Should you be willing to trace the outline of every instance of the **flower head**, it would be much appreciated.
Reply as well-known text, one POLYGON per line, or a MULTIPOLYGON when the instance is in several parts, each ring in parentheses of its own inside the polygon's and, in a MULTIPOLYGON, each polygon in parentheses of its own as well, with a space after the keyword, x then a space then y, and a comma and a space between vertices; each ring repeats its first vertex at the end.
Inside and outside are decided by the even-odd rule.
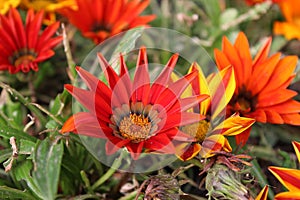
MULTIPOLYGON (((287 89, 287 86, 290 84, 294 77, 293 70, 294 72, 297 62, 297 56, 287 56, 281 59, 281 54, 277 53, 271 56, 268 56, 271 43, 271 37, 264 45, 254 59, 252 59, 249 49, 248 41, 244 33, 239 33, 233 46, 226 37, 223 38, 222 51, 215 49, 215 57, 218 68, 223 69, 231 65, 234 68, 236 84, 236 88, 233 96, 229 104, 228 109, 229 113, 233 113, 237 112, 242 116, 253 118, 262 123, 284 124, 300 125, 300 103, 292 99, 293 97, 297 95, 297 92, 287 89)), ((247 141, 247 138, 242 139, 247 141)))
POLYGON ((26 73, 31 70, 38 71, 38 63, 47 59, 54 55, 54 51, 52 50, 57 44, 61 42, 62 38, 61 36, 53 37, 59 26, 58 22, 53 24, 49 26, 41 33, 41 28, 43 16, 43 11, 34 14, 33 10, 29 10, 27 14, 25 26, 23 23, 20 15, 16 9, 11 8, 7 16, 0 15, 0 53, 0 70, 7 70, 11 73, 16 73, 20 71, 26 73))
POLYGON ((300 12, 299 1, 297 0, 281 0, 278 4, 283 15, 286 21, 282 22, 278 21, 274 23, 274 33, 280 35, 284 35, 288 40, 293 39, 300 39, 300 12))
POLYGON ((69 21, 81 31, 84 36, 93 40, 97 44, 103 41, 109 37, 116 34, 129 29, 139 26, 143 26, 154 19, 155 15, 139 16, 142 11, 149 5, 150 0, 130 0, 132 1, 124 0, 76 0, 78 6, 78 10, 65 9, 61 12, 69 21))
POLYGON ((192 81, 191 91, 196 95, 203 94, 207 94, 211 97, 193 107, 193 112, 206 116, 206 118, 198 122, 182 127, 182 131, 196 138, 196 142, 189 144, 186 143, 187 147, 185 148, 180 148, 179 158, 183 160, 189 160, 200 152, 201 157, 209 157, 215 154, 213 152, 223 151, 230 152, 233 150, 225 136, 230 136, 237 135, 251 127, 255 120, 249 118, 241 117, 237 115, 233 115, 226 119, 224 119, 224 110, 231 98, 235 89, 235 84, 234 73, 232 67, 228 67, 220 71, 220 73, 213 73, 206 79, 201 69, 197 64, 193 64, 189 71, 198 71, 198 77, 192 81))
POLYGON ((56 20, 56 16, 55 12, 57 12, 62 9, 67 8, 74 10, 78 9, 77 8, 76 0, 41 0, 37 1, 27 0, 21 0, 21 6, 27 9, 32 9, 36 11, 44 10, 45 11, 45 15, 43 21, 46 24, 51 24, 55 22, 56 20))
MULTIPOLYGON (((294 169, 290 169, 278 167, 272 167, 269 167, 269 169, 273 174, 288 190, 288 192, 283 192, 276 195, 275 198, 277 200, 300 199, 300 170, 294 169)), ((294 148, 299 162, 300 162, 300 143, 293 141, 295 142, 292 142, 294 148)))
POLYGON ((20 0, 1 0, 0 3, 0 14, 3 15, 7 13, 9 11, 10 7, 14 7, 14 8, 18 6, 20 4, 20 0))
POLYGON ((192 139, 177 129, 180 126, 191 124, 204 118, 200 114, 191 113, 186 111, 199 102, 207 98, 207 95, 196 95, 186 98, 180 97, 184 90, 197 75, 196 70, 190 73, 173 83, 169 84, 169 78, 177 62, 178 54, 173 55, 164 69, 157 77, 154 82, 150 85, 147 56, 145 48, 141 48, 133 80, 131 81, 123 56, 120 54, 120 74, 116 73, 101 54, 98 55, 100 64, 109 84, 109 86, 78 66, 76 69, 89 88, 88 91, 69 85, 64 86, 89 112, 83 112, 77 113, 67 120, 62 128, 61 133, 72 132, 84 135, 106 139, 106 150, 107 154, 112 154, 121 148, 125 147, 131 154, 132 158, 137 159, 142 151, 154 151, 162 153, 174 154, 175 150, 171 140, 186 141, 192 139))

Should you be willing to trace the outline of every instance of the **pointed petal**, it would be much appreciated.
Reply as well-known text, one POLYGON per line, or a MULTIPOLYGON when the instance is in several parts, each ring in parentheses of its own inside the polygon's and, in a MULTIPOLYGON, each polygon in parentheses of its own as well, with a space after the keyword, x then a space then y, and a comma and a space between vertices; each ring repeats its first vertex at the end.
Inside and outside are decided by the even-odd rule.
POLYGON ((223 135, 219 134, 214 134, 216 135, 212 135, 205 139, 202 144, 202 148, 200 152, 201 157, 206 158, 213 156, 213 153, 219 151, 221 151, 224 146, 226 140, 227 140, 223 135))
POLYGON ((267 59, 270 49, 272 41, 272 39, 273 38, 269 37, 266 42, 261 48, 255 58, 253 62, 253 68, 255 69, 257 65, 261 64, 263 62, 267 59))
POLYGON ((280 115, 284 121, 284 123, 298 126, 300 125, 300 114, 298 113, 291 113, 289 114, 280 114, 280 115))
POLYGON ((245 144, 246 145, 247 142, 250 135, 251 129, 250 127, 249 129, 247 129, 241 133, 236 135, 235 136, 236 144, 241 146, 242 148, 245 144))
POLYGON ((179 55, 178 54, 174 54, 169 60, 164 69, 156 79, 152 85, 151 88, 149 96, 149 101, 150 103, 154 103, 155 101, 162 92, 166 87, 169 81, 169 80, 174 68, 176 65, 178 58, 179 55))
POLYGON ((109 83, 111 89, 113 90, 119 79, 118 75, 116 73, 108 63, 102 54, 98 53, 97 55, 99 62, 100 65, 105 76, 109 83))
POLYGON ((260 192, 256 198, 254 199, 257 200, 267 200, 268 194, 268 188, 269 190, 268 185, 266 185, 260 192))
POLYGON ((219 133, 223 135, 230 136, 237 135, 241 133, 251 127, 255 122, 255 120, 250 118, 242 117, 234 115, 230 117, 229 117, 226 119, 215 128, 214 127, 213 133, 219 133))
POLYGON ((106 126, 100 124, 95 116, 89 113, 80 112, 75 114, 68 119, 64 124, 60 132, 63 134, 69 132, 77 133, 78 134, 92 137, 101 138, 106 138, 105 132, 106 133, 112 132, 111 131, 111 129, 106 126))
POLYGON ((283 168, 279 167, 273 167, 273 166, 268 168, 272 173, 281 183, 283 185, 290 191, 299 191, 300 189, 300 170, 283 168))
POLYGON ((143 102, 144 106, 148 104, 148 98, 150 90, 150 79, 148 69, 148 62, 147 57, 146 48, 142 47, 139 52, 139 56, 138 59, 135 73, 134 77, 133 86, 133 93, 131 97, 133 103, 134 102, 143 102))
POLYGON ((279 89, 271 92, 266 93, 268 92, 259 93, 257 99, 258 102, 256 106, 259 107, 264 107, 273 105, 277 104, 282 103, 292 98, 297 95, 297 92, 293 91, 294 90, 283 89, 279 89))
POLYGON ((292 144, 294 148, 295 152, 299 162, 300 164, 300 143, 299 142, 293 141, 292 144))

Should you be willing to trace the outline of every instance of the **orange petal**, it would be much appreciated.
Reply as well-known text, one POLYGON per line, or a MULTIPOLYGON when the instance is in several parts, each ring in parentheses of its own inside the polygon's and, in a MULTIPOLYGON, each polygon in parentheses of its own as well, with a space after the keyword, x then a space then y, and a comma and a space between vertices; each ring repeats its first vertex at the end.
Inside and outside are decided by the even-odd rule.
POLYGON ((295 39, 300 39, 300 30, 299 25, 295 24, 296 23, 282 22, 275 22, 274 25, 273 32, 278 35, 284 35, 288 40, 295 39))
POLYGON ((300 200, 300 191, 295 192, 297 191, 293 192, 284 192, 280 193, 275 196, 275 200, 300 200))
POLYGON ((300 143, 295 141, 292 142, 292 143, 296 154, 299 162, 300 162, 300 143))
POLYGON ((257 200, 267 200, 268 190, 269 189, 268 186, 265 186, 260 192, 256 198, 254 199, 257 200))
POLYGON ((235 42, 234 47, 235 47, 240 59, 242 63, 243 69, 243 77, 241 84, 247 83, 248 80, 251 75, 252 69, 252 58, 250 53, 250 49, 247 37, 245 35, 243 32, 240 32, 235 42))
POLYGON ((225 69, 223 68, 230 66, 228 65, 232 65, 231 64, 224 53, 221 51, 217 49, 214 49, 214 53, 215 59, 217 65, 220 70, 225 69))
POLYGON ((223 146, 224 148, 225 142, 228 146, 228 143, 226 143, 226 139, 227 140, 223 135, 219 134, 215 134, 208 137, 204 140, 202 144, 202 148, 200 152, 200 154, 203 158, 212 157, 214 152, 222 150, 223 146))
POLYGON ((270 50, 272 39, 273 38, 269 37, 266 42, 261 48, 255 58, 253 62, 253 68, 254 68, 258 65, 266 60, 268 56, 270 50))
POLYGON ((299 126, 300 124, 300 114, 298 113, 292 113, 288 114, 281 114, 281 116, 285 123, 288 124, 295 125, 299 126))
POLYGON ((300 170, 292 169, 277 167, 269 167, 269 169, 278 180, 290 191, 300 191, 300 170))
POLYGON ((251 129, 250 127, 249 129, 247 129, 241 133, 235 136, 236 144, 242 146, 244 146, 247 142, 250 135, 251 129))

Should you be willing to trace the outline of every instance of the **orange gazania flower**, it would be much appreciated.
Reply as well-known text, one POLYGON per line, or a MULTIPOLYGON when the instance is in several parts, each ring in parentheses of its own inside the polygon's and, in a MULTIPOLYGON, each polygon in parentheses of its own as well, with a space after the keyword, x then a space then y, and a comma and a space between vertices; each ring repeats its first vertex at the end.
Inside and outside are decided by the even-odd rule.
POLYGON ((76 10, 77 8, 76 0, 40 0, 36 1, 28 0, 21 0, 21 6, 24 8, 28 9, 32 9, 36 11, 44 10, 45 12, 45 14, 43 22, 48 25, 54 23, 56 20, 56 12, 57 12, 62 9, 67 8, 71 9, 76 10))
POLYGON ((20 4, 20 0, 0 0, 0 14, 4 15, 5 14, 9 11, 10 7, 14 7, 14 8, 18 6, 20 4))
MULTIPOLYGON (((300 200, 300 170, 295 169, 291 169, 278 167, 275 167, 271 166, 273 167, 269 167, 269 169, 273 174, 288 190, 288 192, 284 192, 280 193, 275 196, 275 200, 300 200)), ((294 148, 299 162, 300 162, 300 143, 293 141, 295 142, 292 142, 294 148)))
POLYGON ((156 17, 153 15, 139 16, 142 11, 149 5, 150 0, 77 0, 78 10, 64 9, 61 13, 75 26, 81 31, 84 36, 93 40, 97 44, 103 41, 109 37, 116 34, 129 29, 139 26, 145 25, 156 17))
POLYGON ((235 84, 234 73, 232 67, 225 68, 218 73, 213 73, 206 79, 199 65, 194 63, 190 69, 190 71, 198 71, 198 77, 192 81, 192 87, 190 88, 193 94, 197 95, 202 94, 207 94, 211 97, 193 107, 193 112, 206 116, 206 118, 198 122, 181 127, 182 131, 196 138, 196 141, 192 143, 183 143, 179 145, 180 147, 178 153, 180 159, 184 161, 188 160, 200 153, 200 156, 206 158, 214 155, 214 152, 222 151, 231 152, 232 149, 226 137, 224 136, 232 136, 237 135, 248 129, 255 121, 254 119, 247 118, 234 115, 224 120, 224 111, 234 92, 235 88, 235 84))
POLYGON ((31 70, 38 71, 38 63, 43 61, 49 58, 54 55, 54 51, 52 50, 57 44, 61 42, 62 38, 61 36, 56 37, 52 37, 55 33, 59 26, 58 22, 52 25, 47 27, 42 33, 41 28, 43 16, 43 11, 34 14, 33 10, 29 10, 27 14, 25 26, 22 22, 21 16, 15 8, 11 8, 9 12, 8 16, 0 15, 0 61, 0 70, 7 70, 11 73, 16 73, 20 71, 26 73, 31 70))
MULTIPOLYGON (((268 55, 271 43, 271 39, 270 37, 253 60, 250 53, 248 41, 244 33, 239 33, 239 34, 233 46, 226 37, 223 38, 222 51, 215 49, 215 57, 218 68, 223 69, 230 65, 233 66, 235 72, 236 86, 235 92, 229 104, 228 109, 229 113, 233 113, 238 112, 242 116, 253 118, 262 123, 285 124, 300 125, 300 103, 291 99, 298 94, 295 92, 286 88, 290 84, 294 77, 293 70, 294 72, 297 62, 297 56, 287 56, 281 59, 281 54, 277 53, 269 57, 268 55)), ((244 134, 243 137, 239 138, 239 142, 246 142, 248 134, 244 134)))
POLYGON ((177 54, 171 58, 164 69, 152 84, 150 84, 147 56, 145 48, 141 48, 133 81, 131 81, 123 56, 120 54, 120 74, 118 75, 107 62, 103 56, 99 54, 99 61, 109 84, 108 86, 86 71, 78 67, 76 69, 89 88, 88 91, 69 85, 64 86, 89 112, 84 112, 76 113, 66 121, 61 131, 62 133, 71 132, 88 136, 107 139, 106 144, 106 150, 107 154, 112 154, 121 148, 125 147, 131 154, 132 158, 137 159, 142 151, 149 152, 156 151, 162 153, 175 154, 175 148, 170 140, 187 140, 192 139, 182 132, 177 127, 201 120, 203 116, 185 111, 190 108, 207 97, 207 95, 197 95, 186 98, 180 98, 183 91, 196 76, 196 71, 190 73, 173 83, 169 85, 169 78, 176 64, 178 56, 177 54))
POLYGON ((273 30, 275 34, 284 35, 288 40, 293 39, 300 39, 300 12, 299 1, 297 0, 281 0, 279 3, 280 9, 286 20, 285 22, 280 22, 278 21, 274 23, 274 28, 273 30))

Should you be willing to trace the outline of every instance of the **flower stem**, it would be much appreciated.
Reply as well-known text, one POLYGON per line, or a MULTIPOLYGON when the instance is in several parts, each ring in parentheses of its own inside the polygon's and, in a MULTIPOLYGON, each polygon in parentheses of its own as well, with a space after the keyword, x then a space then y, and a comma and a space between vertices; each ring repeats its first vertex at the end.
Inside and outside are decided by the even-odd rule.
POLYGON ((112 165, 106 173, 102 176, 91 186, 92 190, 94 190, 104 183, 107 180, 114 174, 116 170, 120 167, 123 155, 122 153, 119 157, 120 158, 115 159, 115 160, 112 165))

